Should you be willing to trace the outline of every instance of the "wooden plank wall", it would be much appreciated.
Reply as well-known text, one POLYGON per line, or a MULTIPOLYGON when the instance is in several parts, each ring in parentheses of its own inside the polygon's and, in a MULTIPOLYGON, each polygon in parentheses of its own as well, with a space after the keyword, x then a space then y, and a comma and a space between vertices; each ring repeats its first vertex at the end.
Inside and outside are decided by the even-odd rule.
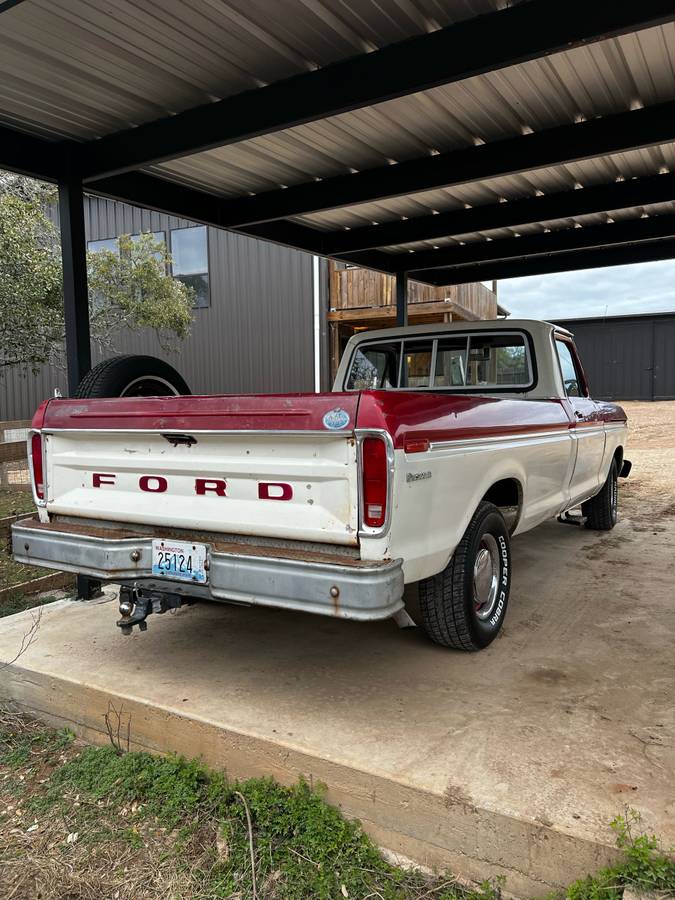
MULTIPOLYGON (((329 267, 330 277, 330 310, 338 310, 395 306, 394 291, 394 277, 366 269, 356 268, 339 268, 335 261, 330 261, 329 267)), ((433 301, 451 300, 474 313, 482 319, 497 318, 497 304, 496 295, 481 283, 477 283, 436 287, 412 281, 409 284, 409 304, 426 303, 433 301)))

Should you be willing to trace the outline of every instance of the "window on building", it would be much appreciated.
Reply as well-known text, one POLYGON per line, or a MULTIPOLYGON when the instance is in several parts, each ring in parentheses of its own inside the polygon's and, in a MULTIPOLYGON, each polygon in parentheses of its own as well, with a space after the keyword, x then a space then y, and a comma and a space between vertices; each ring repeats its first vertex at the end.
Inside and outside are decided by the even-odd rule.
MULTIPOLYGON (((165 244, 166 240, 165 231, 159 231, 150 233, 155 242, 165 244)), ((154 255, 161 264, 164 260, 164 256, 161 251, 157 251, 154 255)), ((130 236, 132 242, 138 242, 141 237, 141 234, 133 234, 130 236)))
POLYGON ((206 226, 199 226, 171 230, 171 240, 172 272, 173 276, 194 289, 195 294, 194 307, 207 307, 209 303, 208 237, 206 226))
POLYGON ((117 238, 109 238, 111 239, 94 240, 87 242, 87 249, 91 252, 98 252, 103 250, 107 250, 119 255, 119 243, 117 238))

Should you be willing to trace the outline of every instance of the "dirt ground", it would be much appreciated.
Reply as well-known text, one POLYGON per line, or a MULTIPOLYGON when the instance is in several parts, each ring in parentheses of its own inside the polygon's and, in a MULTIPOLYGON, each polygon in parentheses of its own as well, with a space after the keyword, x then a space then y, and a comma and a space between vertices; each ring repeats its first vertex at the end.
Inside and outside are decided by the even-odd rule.
POLYGON ((649 402, 628 401, 621 403, 627 413, 630 427, 626 457, 634 463, 629 479, 621 480, 620 511, 632 519, 636 530, 663 531, 665 527, 662 519, 675 515, 675 401, 649 402))

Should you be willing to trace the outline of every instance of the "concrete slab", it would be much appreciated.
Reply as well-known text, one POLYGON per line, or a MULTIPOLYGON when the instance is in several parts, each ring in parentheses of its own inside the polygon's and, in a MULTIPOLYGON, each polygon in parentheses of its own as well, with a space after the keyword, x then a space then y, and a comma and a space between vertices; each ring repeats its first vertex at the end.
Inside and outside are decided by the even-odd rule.
MULTIPOLYGON (((115 629, 116 607, 112 602, 85 604, 61 602, 45 608, 37 639, 16 662, 0 670, 0 694, 52 721, 67 723, 86 738, 104 741, 103 717, 111 700, 130 718, 133 746, 196 755, 238 777, 271 774, 286 784, 301 775, 327 784, 329 800, 360 819, 380 844, 430 866, 448 866, 470 879, 503 874, 512 893, 532 897, 596 869, 615 856, 608 822, 628 805, 642 812, 645 827, 675 845, 675 622, 673 616, 675 569, 675 451, 647 448, 633 453, 635 478, 624 494, 623 519, 611 534, 601 535, 552 523, 514 541, 514 588, 504 633, 487 651, 469 656, 432 646, 417 629, 399 631, 390 623, 358 624, 278 611, 203 605, 149 620, 149 632, 125 638, 115 629)), ((0 621, 0 660, 14 657, 30 620, 28 613, 0 621)))

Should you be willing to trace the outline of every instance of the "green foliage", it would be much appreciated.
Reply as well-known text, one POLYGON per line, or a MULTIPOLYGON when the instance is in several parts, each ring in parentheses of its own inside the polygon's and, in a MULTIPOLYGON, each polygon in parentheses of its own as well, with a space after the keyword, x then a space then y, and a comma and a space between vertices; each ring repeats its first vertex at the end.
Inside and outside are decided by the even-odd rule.
POLYGON ((90 297, 90 317, 92 332, 105 336, 112 329, 122 327, 148 327, 154 329, 165 347, 171 335, 183 339, 188 336, 192 319, 193 289, 166 275, 171 261, 164 242, 155 240, 151 233, 144 233, 133 238, 127 234, 119 237, 119 254, 106 249, 88 253, 87 260, 90 297))
POLYGON ((61 262, 54 228, 45 216, 38 200, 24 200, 9 194, 0 195, 0 365, 23 363, 34 368, 49 358, 53 347, 61 340, 63 333, 61 262))
MULTIPOLYGON (((20 364, 36 370, 43 362, 62 363, 64 336, 62 266, 58 232, 45 214, 46 206, 55 201, 54 189, 29 179, 0 173, 0 366, 20 364)), ((114 340, 123 328, 153 328, 166 349, 189 334, 192 318, 193 290, 168 275, 170 262, 164 243, 155 241, 151 234, 142 234, 134 240, 127 234, 119 238, 120 254, 105 250, 87 254, 90 315, 92 340, 105 350, 114 349, 114 340)))
POLYGON ((43 760, 59 753, 71 743, 74 737, 73 733, 70 729, 64 728, 59 730, 24 727, 22 721, 16 717, 4 714, 0 718, 0 764, 13 768, 19 768, 34 760, 43 760))
MULTIPOLYGON (((499 900, 501 884, 487 882, 472 891, 459 886, 451 876, 430 876, 388 865, 357 822, 346 821, 338 810, 324 802, 322 788, 312 788, 302 780, 288 789, 267 778, 231 783, 221 774, 210 771, 199 761, 136 752, 119 755, 112 747, 86 748, 76 755, 71 751, 27 802, 25 808, 42 820, 69 818, 68 829, 77 830, 88 844, 121 841, 133 851, 142 851, 150 835, 152 852, 160 854, 161 863, 189 875, 190 896, 216 898, 251 897, 253 883, 251 857, 253 852, 258 897, 286 898, 378 898, 389 900, 499 900), (164 844, 156 843, 160 834, 165 836, 164 844)), ((625 886, 675 897, 675 861, 659 850, 656 838, 638 832, 639 816, 632 811, 612 822, 623 858, 619 864, 572 884, 564 893, 551 896, 571 900, 621 900, 625 886)), ((73 737, 11 718, 0 722, 0 761, 17 773, 18 767, 60 752, 73 737)))
POLYGON ((675 859, 661 851, 654 835, 633 834, 640 823, 640 814, 633 810, 628 810, 625 816, 618 816, 610 825, 615 832, 617 845, 624 855, 624 859, 619 865, 601 870, 596 876, 589 876, 571 885, 563 895, 568 900, 621 900, 624 888, 629 885, 639 892, 653 892, 662 893, 668 896, 675 896, 675 859))
MULTIPOLYGON (((114 800, 115 805, 137 804, 137 822, 153 820, 175 835, 174 852, 181 859, 210 823, 222 852, 212 852, 211 865, 195 873, 201 895, 210 897, 251 896, 252 886, 247 808, 251 817, 258 891, 260 896, 330 898, 374 896, 394 900, 422 895, 437 900, 496 900, 500 890, 488 882, 474 892, 459 889, 452 878, 431 879, 420 873, 402 870, 386 863, 358 823, 347 821, 303 780, 288 789, 269 779, 255 779, 240 783, 228 783, 222 775, 208 771, 200 762, 176 757, 155 757, 136 751, 119 756, 112 747, 88 748, 53 773, 47 794, 52 804, 62 802, 74 792, 98 802, 114 800)), ((143 843, 138 830, 126 824, 121 837, 136 848, 143 843)))

